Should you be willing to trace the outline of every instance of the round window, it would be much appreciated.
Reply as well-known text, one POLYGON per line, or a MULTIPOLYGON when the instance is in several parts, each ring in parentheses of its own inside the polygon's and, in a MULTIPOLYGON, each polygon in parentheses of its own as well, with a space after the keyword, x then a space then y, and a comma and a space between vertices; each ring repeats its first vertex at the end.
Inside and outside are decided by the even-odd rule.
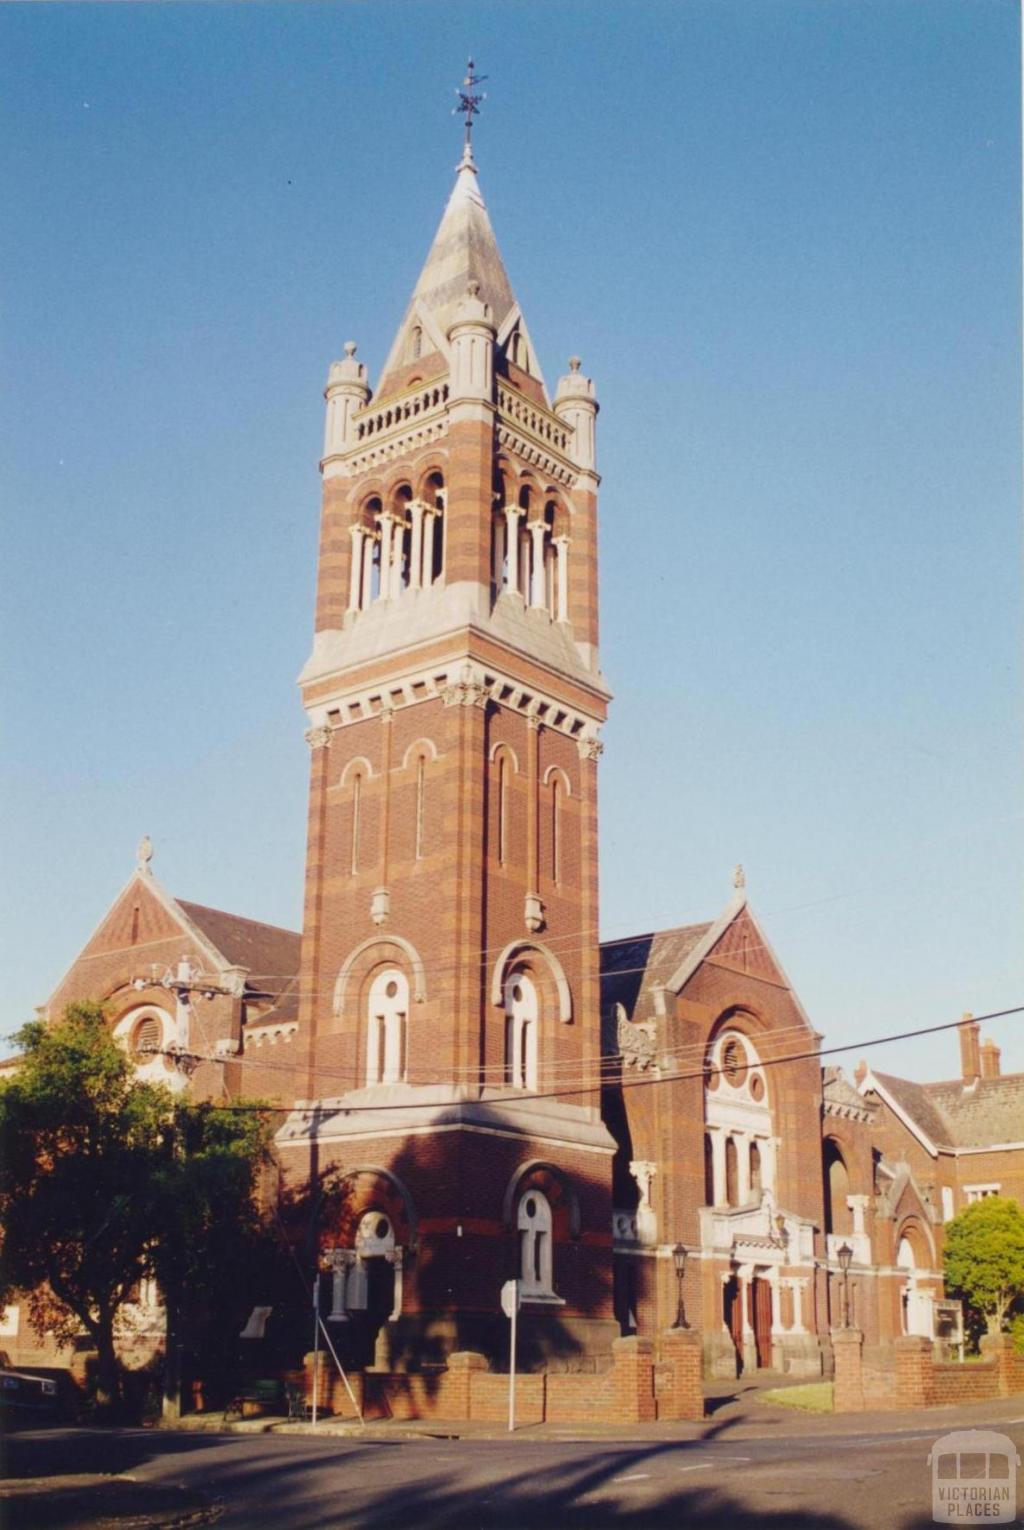
POLYGON ((383 1241, 388 1235, 390 1228, 388 1221, 384 1218, 379 1218, 376 1224, 376 1236, 379 1240, 383 1241))
POLYGON ((386 996, 389 998, 393 998, 397 996, 398 992, 398 983, 394 980, 390 980, 386 986, 386 996))
POLYGON ((750 1083, 750 1092, 754 1100, 759 1102, 763 1099, 765 1092, 765 1086, 763 1078, 758 1074, 753 1074, 750 1083))
POLYGON ((747 1060, 746 1052, 740 1040, 734 1036, 726 1041, 721 1054, 721 1068, 730 1084, 737 1088, 742 1082, 746 1074, 747 1060))
POLYGON ((517 1003, 521 1002, 523 995, 521 985, 517 983, 513 986, 512 993, 513 1000, 517 1003))
POLYGON ((531 1197, 526 1202, 526 1212, 528 1217, 532 1219, 536 1215, 537 1207, 536 1201, 531 1197))

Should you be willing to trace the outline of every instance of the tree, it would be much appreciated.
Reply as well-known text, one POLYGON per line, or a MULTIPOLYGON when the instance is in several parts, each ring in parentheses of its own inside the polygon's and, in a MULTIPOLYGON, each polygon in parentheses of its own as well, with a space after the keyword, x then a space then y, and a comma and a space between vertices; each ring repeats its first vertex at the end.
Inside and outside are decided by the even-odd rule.
POLYGON ((1024 1294, 1024 1213, 1015 1200, 997 1196, 988 1196, 968 1206, 947 1224, 945 1232, 944 1265, 947 1285, 983 1314, 989 1333, 1001 1333, 1015 1300, 1024 1294))
POLYGON ((191 1300, 216 1300, 226 1272, 257 1226, 256 1191, 259 1172, 268 1154, 269 1114, 258 1102, 237 1102, 235 1108, 181 1101, 164 1088, 137 1081, 129 1059, 112 1037, 101 1005, 70 1004, 57 1024, 31 1023, 16 1038, 24 1053, 15 1075, 0 1087, 0 1290, 28 1291, 30 1319, 38 1333, 50 1329, 64 1343, 85 1329, 96 1345, 98 1401, 116 1408, 121 1396, 114 1335, 116 1316, 141 1278, 152 1275, 170 1297, 174 1319, 191 1300))

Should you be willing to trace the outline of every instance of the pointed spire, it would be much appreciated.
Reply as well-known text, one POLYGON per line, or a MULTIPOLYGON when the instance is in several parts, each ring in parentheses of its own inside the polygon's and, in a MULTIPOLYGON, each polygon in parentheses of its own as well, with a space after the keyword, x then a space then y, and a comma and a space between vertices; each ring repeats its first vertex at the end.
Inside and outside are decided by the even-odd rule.
MULTIPOLYGON (((378 397, 386 393, 389 374, 403 365, 405 340, 417 310, 430 318, 437 339, 442 342, 471 283, 477 283, 478 297, 490 308, 492 321, 499 330, 516 303, 478 183, 477 168, 468 145, 457 168, 455 184, 382 373, 378 397)), ((424 351, 429 346, 424 336, 424 351)))

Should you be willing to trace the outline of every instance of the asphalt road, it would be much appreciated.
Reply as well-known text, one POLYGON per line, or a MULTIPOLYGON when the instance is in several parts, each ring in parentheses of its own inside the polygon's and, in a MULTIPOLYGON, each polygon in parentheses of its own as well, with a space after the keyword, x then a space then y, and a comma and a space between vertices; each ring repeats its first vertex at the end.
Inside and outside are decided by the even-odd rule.
MULTIPOLYGON (((757 1527, 764 1530, 924 1530, 933 1523, 928 1452, 933 1440, 956 1424, 947 1414, 939 1428, 897 1434, 600 1444, 563 1439, 367 1441, 333 1437, 54 1430, 17 1434, 7 1442, 7 1474, 16 1477, 88 1471, 128 1473, 139 1480, 201 1490, 219 1503, 223 1530, 391 1530, 398 1526, 421 1530, 643 1530, 757 1527)), ((1024 1456, 1024 1418, 1001 1426, 1024 1456)))

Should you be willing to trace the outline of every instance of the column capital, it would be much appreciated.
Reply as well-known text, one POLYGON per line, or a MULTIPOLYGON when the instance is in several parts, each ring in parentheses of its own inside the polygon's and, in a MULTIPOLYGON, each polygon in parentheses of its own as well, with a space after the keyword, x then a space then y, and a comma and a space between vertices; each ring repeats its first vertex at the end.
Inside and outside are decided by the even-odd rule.
POLYGON ((316 750, 330 746, 333 730, 330 725, 325 723, 311 728, 305 732, 305 740, 312 750, 316 750))
POLYGON ((591 760, 596 762, 604 752, 604 744, 597 738, 592 736, 582 738, 577 740, 577 746, 580 757, 591 760))

